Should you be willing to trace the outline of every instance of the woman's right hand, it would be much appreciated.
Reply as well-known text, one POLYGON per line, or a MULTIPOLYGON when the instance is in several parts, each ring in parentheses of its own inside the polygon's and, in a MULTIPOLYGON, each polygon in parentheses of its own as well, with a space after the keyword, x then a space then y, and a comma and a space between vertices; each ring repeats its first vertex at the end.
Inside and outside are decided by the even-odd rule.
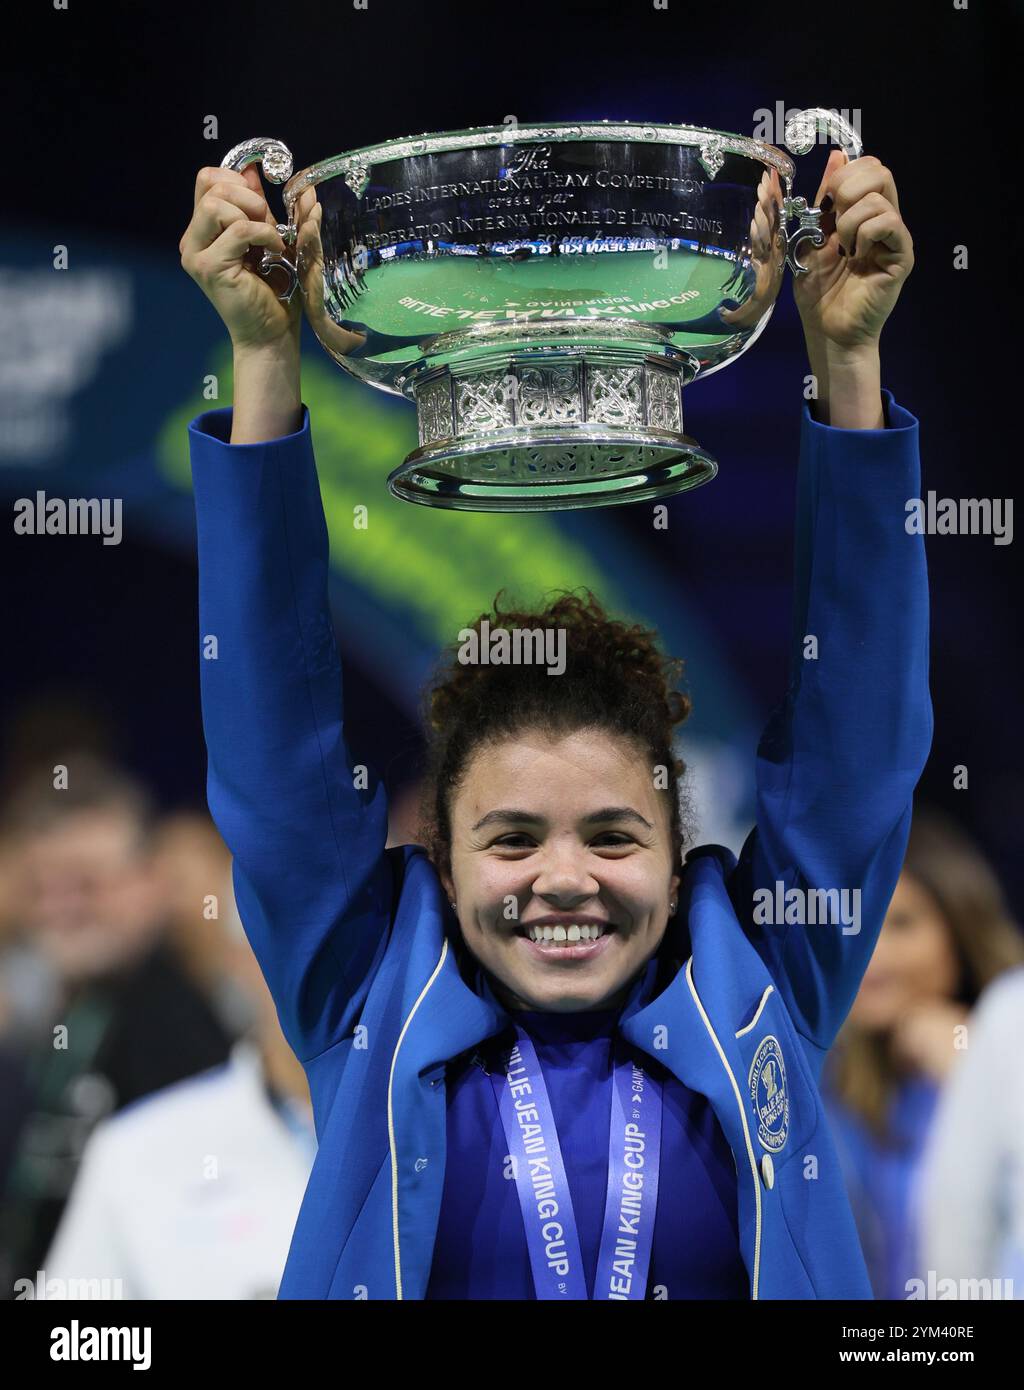
POLYGON ((240 171, 211 166, 200 169, 196 180, 193 216, 180 241, 181 265, 213 304, 227 328, 236 351, 249 352, 286 347, 298 356, 302 314, 300 293, 296 292, 289 303, 277 298, 284 284, 285 270, 272 271, 267 279, 253 269, 253 257, 246 255, 251 246, 286 254, 286 248, 263 192, 259 171, 253 164, 240 171))

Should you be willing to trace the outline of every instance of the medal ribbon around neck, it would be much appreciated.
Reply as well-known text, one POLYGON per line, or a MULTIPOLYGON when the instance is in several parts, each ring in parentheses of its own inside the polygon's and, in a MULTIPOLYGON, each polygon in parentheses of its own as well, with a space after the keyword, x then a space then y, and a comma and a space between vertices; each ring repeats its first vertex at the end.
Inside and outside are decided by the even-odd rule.
MULTIPOLYGON (((588 1299, 577 1226, 545 1079, 531 1038, 516 1024, 516 1043, 502 1052, 500 1069, 490 1073, 511 1157, 514 1161, 516 1186, 524 1221, 536 1296, 540 1300, 588 1299)), ((618 1039, 613 1039, 613 1078, 606 1205, 593 1299, 645 1299, 653 1239, 659 1178, 663 1098, 661 1082, 653 1079, 646 1068, 628 1056, 618 1039)))

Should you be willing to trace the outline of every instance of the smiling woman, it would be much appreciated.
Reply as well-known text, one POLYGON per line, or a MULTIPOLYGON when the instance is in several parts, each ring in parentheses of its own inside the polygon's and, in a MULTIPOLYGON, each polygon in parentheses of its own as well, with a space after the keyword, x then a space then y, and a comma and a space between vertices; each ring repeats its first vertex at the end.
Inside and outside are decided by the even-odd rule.
MULTIPOLYGON (((201 633, 218 636, 218 659, 200 662, 210 810, 233 854, 238 911, 312 1090, 319 1147, 279 1295, 286 1298, 629 1299, 870 1297, 870 1287, 817 1085, 823 1059, 851 1005, 900 872, 916 783, 930 748, 927 575, 922 537, 905 530, 905 498, 921 493, 917 420, 880 387, 878 335, 914 259, 890 172, 869 155, 846 165, 837 153, 822 178, 836 220, 795 289, 819 395, 801 411, 791 685, 756 750, 757 818, 738 858, 721 846, 690 848, 672 736, 690 708, 652 632, 609 618, 595 598, 563 593, 538 612, 499 610, 476 621, 477 640, 448 655, 426 697, 429 768, 421 844, 388 848, 384 786, 353 763, 346 737, 340 664, 327 603, 328 539, 299 367, 299 316, 244 266, 248 246, 282 249, 255 170, 202 169, 181 257, 228 324, 235 350, 234 408, 209 410, 189 425, 198 531, 201 633), (860 894, 857 924, 753 911, 792 892, 825 903, 860 894), (496 631, 557 637, 558 661, 508 660, 489 638, 496 631)), ((767 245, 780 230, 768 189, 754 229, 767 245)))
POLYGON ((680 882, 676 869, 687 830, 682 824, 680 779, 685 769, 672 752, 673 728, 690 713, 690 700, 674 687, 683 662, 662 657, 653 631, 611 619, 589 591, 584 599, 565 593, 536 613, 504 609, 478 618, 474 631, 540 631, 557 634, 565 665, 556 680, 542 667, 465 662, 465 643, 444 662, 427 693, 424 714, 429 736, 421 837, 457 910, 466 948, 495 977, 505 1001, 515 1008, 571 1011, 607 1008, 623 1002, 628 986, 660 944, 680 882), (507 791, 513 787, 518 800, 509 806, 507 791))
POLYGON ((536 665, 466 663, 465 644, 444 660, 424 700, 428 747, 421 836, 459 919, 454 941, 464 974, 511 1012, 511 1026, 446 1068, 448 1159, 427 1299, 530 1298, 644 1297, 649 1287, 674 1297, 743 1298, 748 1288, 738 1240, 736 1174, 728 1144, 707 1100, 619 1035, 619 1017, 659 948, 677 906, 683 842, 690 836, 681 798, 682 761, 672 755, 673 730, 691 712, 689 698, 674 688, 683 662, 662 657, 654 632, 610 618, 589 591, 584 599, 564 593, 539 611, 500 610, 478 618, 475 629, 556 632, 566 656, 558 679, 536 665), (658 1186, 663 1160, 672 1180, 658 1186))

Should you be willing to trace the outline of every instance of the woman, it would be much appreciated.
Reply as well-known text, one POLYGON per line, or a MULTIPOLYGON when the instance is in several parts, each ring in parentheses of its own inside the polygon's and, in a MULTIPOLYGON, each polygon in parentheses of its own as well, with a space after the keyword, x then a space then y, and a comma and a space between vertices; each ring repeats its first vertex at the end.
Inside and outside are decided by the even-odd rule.
POLYGON ((920 1171, 940 1094, 967 1042, 969 1015, 984 988, 1004 971, 1024 961, 1024 942, 1008 913, 998 881, 981 854, 954 824, 936 811, 916 811, 903 867, 870 965, 826 1070, 826 1106, 834 1129, 874 1290, 878 1298, 905 1299, 928 1278, 922 1259, 918 1218, 920 1171))
MULTIPOLYGON (((834 152, 822 178, 836 220, 796 291, 819 396, 802 421, 793 686, 758 749, 758 821, 738 860, 721 846, 690 850, 684 863, 672 729, 688 711, 649 633, 610 622, 597 602, 564 597, 539 613, 496 612, 495 625, 565 629, 567 668, 557 679, 529 665, 467 667, 453 658, 431 692, 428 844, 387 849, 383 786, 349 759, 342 720, 339 662, 326 602, 327 538, 299 375, 299 318, 245 264, 247 247, 283 249, 255 171, 200 170, 181 262, 221 313, 234 343, 234 408, 207 411, 189 425, 199 536, 201 634, 217 636, 216 658, 200 661, 210 809, 234 855, 237 904, 294 1050, 308 1071, 320 1145, 280 1292, 283 1298, 491 1298, 870 1297, 870 1289, 816 1086, 821 1063, 853 999, 902 862, 914 788, 930 747, 926 574, 922 539, 905 531, 905 500, 920 493, 916 420, 880 388, 879 334, 914 260, 890 171, 870 156, 849 164, 834 152), (835 901, 857 894, 857 920, 794 926, 791 903, 835 901), (763 903, 780 891, 787 906, 777 921, 763 903)), ((752 234, 762 250, 778 232, 778 187, 766 185, 752 234)))

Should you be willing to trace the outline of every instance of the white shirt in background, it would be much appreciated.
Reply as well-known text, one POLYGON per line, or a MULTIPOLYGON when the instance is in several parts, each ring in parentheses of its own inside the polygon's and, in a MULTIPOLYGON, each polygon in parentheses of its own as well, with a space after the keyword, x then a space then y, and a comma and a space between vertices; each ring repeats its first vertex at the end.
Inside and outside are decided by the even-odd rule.
POLYGON ((312 1115, 295 1105, 283 1119, 265 1093, 259 1053, 251 1042, 237 1042, 227 1064, 164 1089, 99 1124, 89 1139, 73 1191, 45 1263, 46 1297, 117 1297, 141 1299, 254 1299, 275 1298, 315 1151, 312 1115), (91 1286, 115 1292, 85 1293, 82 1281, 110 1281, 91 1286))
POLYGON ((957 1297, 1024 1298, 1024 969, 1015 969, 999 977, 983 994, 968 1023, 967 1046, 958 1059, 939 1104, 922 1165, 921 1247, 925 1271, 933 1271, 934 1280, 993 1281, 987 1293, 983 1284, 973 1293, 968 1285, 957 1297))

